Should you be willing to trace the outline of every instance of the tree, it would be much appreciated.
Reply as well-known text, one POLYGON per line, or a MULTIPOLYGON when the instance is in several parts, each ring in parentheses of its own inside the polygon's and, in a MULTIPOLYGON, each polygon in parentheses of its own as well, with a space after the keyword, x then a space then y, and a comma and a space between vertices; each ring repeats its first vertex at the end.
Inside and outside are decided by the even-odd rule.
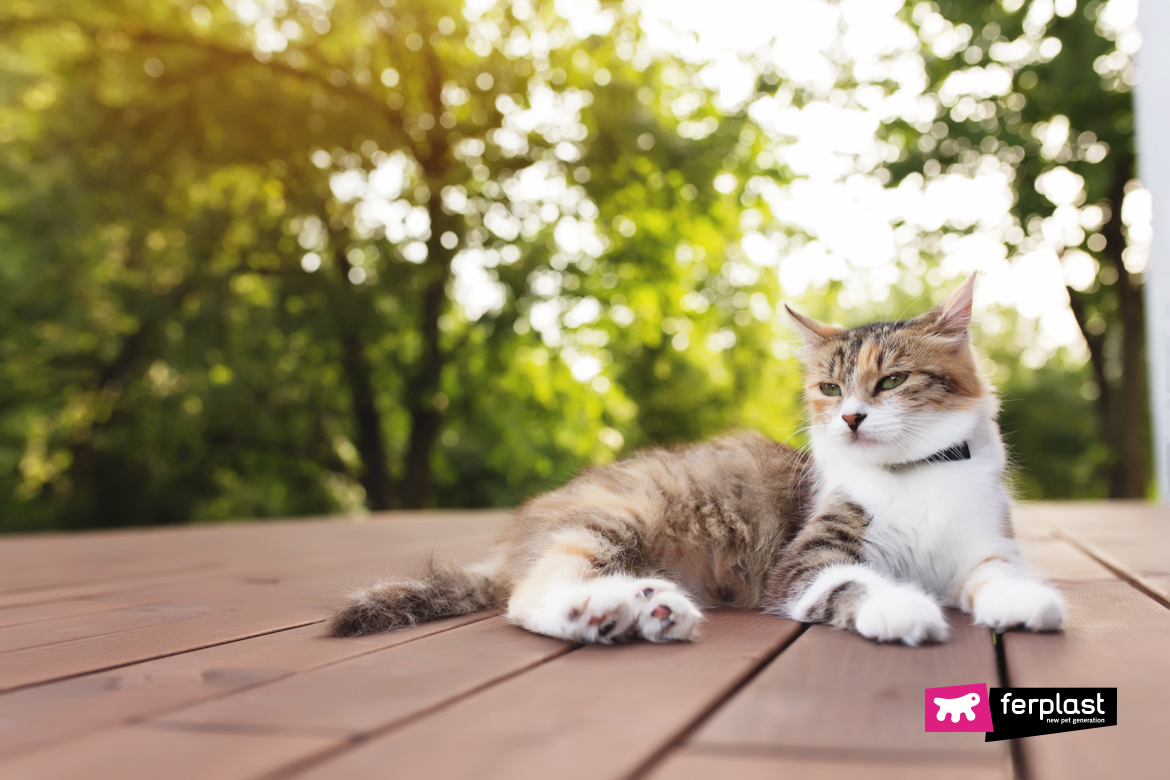
MULTIPOLYGON (((645 48, 635 20, 610 3, 586 19, 561 19, 549 2, 467 6, 448 0, 200 4, 15 0, 0 11, 6 58, 0 83, 5 156, 0 231, 4 260, 0 466, 14 499, 4 510, 6 527, 101 525, 320 511, 365 503, 372 509, 440 503, 512 503, 535 485, 611 453, 631 441, 685 438, 740 420, 734 404, 785 375, 764 375, 737 342, 766 353, 775 293, 733 252, 751 176, 784 177, 754 162, 765 140, 742 111, 722 114, 682 64, 645 48), (480 303, 458 302, 460 279, 479 279, 480 303), (673 401, 662 392, 667 378, 692 390, 673 401), (621 351, 605 348, 619 331, 632 336, 621 351)), ((791 413, 791 402, 755 416, 773 422, 791 413)))
POLYGON ((1122 204, 1135 185, 1132 95, 1134 36, 1101 16, 1107 4, 1094 0, 1079 6, 1074 0, 958 2, 942 0, 906 6, 905 13, 921 33, 929 93, 939 99, 937 119, 929 128, 898 121, 887 126, 887 136, 918 152, 891 166, 895 182, 913 173, 930 178, 944 171, 971 172, 989 155, 1008 167, 1014 179, 1013 225, 1004 236, 1019 255, 1049 246, 1061 255, 1070 303, 1088 348, 1091 379, 1085 390, 1095 403, 1097 436, 1110 450, 1105 476, 1109 497, 1145 497, 1149 486, 1149 433, 1142 288, 1145 253, 1139 242, 1131 247, 1122 204))

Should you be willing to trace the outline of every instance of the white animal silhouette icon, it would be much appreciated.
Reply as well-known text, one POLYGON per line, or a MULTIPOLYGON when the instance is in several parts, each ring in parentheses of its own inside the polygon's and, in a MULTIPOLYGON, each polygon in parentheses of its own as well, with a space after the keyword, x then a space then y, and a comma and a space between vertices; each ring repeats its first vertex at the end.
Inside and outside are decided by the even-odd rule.
POLYGON ((934 703, 940 707, 936 720, 943 721, 946 715, 950 714, 952 723, 959 723, 960 714, 964 714, 969 722, 975 720, 973 709, 980 701, 979 694, 972 692, 956 698, 935 698, 934 703))

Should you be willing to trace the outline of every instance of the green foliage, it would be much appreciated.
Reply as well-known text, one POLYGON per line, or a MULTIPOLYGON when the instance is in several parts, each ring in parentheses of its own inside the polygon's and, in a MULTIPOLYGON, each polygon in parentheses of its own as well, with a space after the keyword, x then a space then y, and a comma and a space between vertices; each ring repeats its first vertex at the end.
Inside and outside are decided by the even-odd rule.
MULTIPOLYGON (((1080 496, 1091 484, 1113 497, 1145 497, 1149 478, 1149 425, 1145 379, 1143 285, 1145 261, 1130 244, 1121 204, 1135 185, 1132 43, 1101 27, 1102 1, 1056 3, 989 0, 967 2, 940 0, 906 5, 904 13, 921 31, 929 93, 939 101, 937 121, 927 128, 896 120, 883 130, 905 152, 890 168, 895 183, 910 175, 930 179, 944 172, 972 174, 991 157, 1012 171, 1014 225, 1003 234, 1009 253, 1022 255, 1048 245, 1060 253, 1067 273, 1069 302, 1090 352, 1087 375, 1071 368, 1043 373, 1053 403, 1083 430, 1090 430, 1073 413, 1094 414, 1098 446, 1077 448, 1083 454, 1061 480, 1054 474, 1040 480, 1043 495, 1080 496), (963 84, 994 73, 1002 87, 965 89, 963 84), (1066 391, 1082 383, 1095 404, 1086 407, 1066 391)), ((1047 429, 1053 405, 1021 405, 1016 421, 1021 427, 1020 460, 1032 465, 1024 439, 1047 429)), ((1029 346, 1023 334, 1016 334, 1017 353, 1029 346)))
MULTIPOLYGON (((190 522, 410 506, 508 506, 637 446, 690 441, 745 426, 800 445, 799 374, 778 309, 781 293, 773 270, 755 266, 738 247, 744 217, 771 224, 758 182, 792 180, 770 153, 776 146, 742 110, 720 111, 691 64, 645 48, 637 18, 608 1, 587 31, 558 16, 551 1, 464 5, 456 0, 302 0, 265 4, 155 0, 8 0, 0 10, 0 531, 190 522)), ((1027 495, 1089 495, 1099 491, 1101 454, 1087 425, 1060 425, 1085 411, 1079 368, 1021 372, 1001 330, 991 336, 993 357, 1008 369, 1006 427, 1018 431, 1017 458, 1034 473, 1027 495)), ((858 322, 874 312, 835 309, 836 284, 803 302, 813 316, 858 322)), ((1072 123, 1121 149, 1095 107, 1072 123)), ((921 296, 895 289, 882 314, 922 310, 921 296)), ((898 178, 942 156, 945 143, 893 166, 898 178)), ((1087 316, 1115 319, 1104 285, 1087 316)), ((915 127, 891 126, 904 146, 922 145, 915 127)), ((775 93, 778 74, 761 71, 756 96, 775 93)), ((1067 91, 1059 76, 1038 70, 1052 97, 1067 91)), ((1085 162, 1086 187, 1099 187, 1100 166, 1085 162)), ((954 138, 986 132, 956 119, 954 138)), ((931 61, 936 85, 953 65, 931 61)), ((1052 113, 1034 87, 1027 105, 1052 113)), ((1022 221, 1042 206, 1021 200, 1022 221)), ((1017 133, 1040 118, 1019 114, 1017 133)))
POLYGON ((2 246, 0 427, 0 523, 5 530, 190 521, 402 505, 509 505, 629 446, 702 437, 735 425, 794 426, 792 371, 770 356, 776 289, 753 271, 729 277, 746 174, 778 177, 752 162, 765 140, 743 114, 721 115, 682 63, 641 54, 637 21, 608 6, 613 24, 581 37, 546 4, 500 5, 464 15, 459 3, 397 1, 250 7, 259 21, 226 4, 18 2, 3 11, 4 63, 0 84, 2 246), (479 287, 499 292, 487 309, 473 312, 451 301, 463 257, 479 262, 479 287), (566 361, 596 360, 598 377, 573 378, 566 361), (700 98, 691 111, 675 115, 670 100, 686 91, 700 98), (732 188, 712 189, 715 175, 739 167, 732 188), (533 124, 533 101, 560 113, 533 124))
POLYGON ((1012 461, 1017 467, 1014 474, 1015 492, 1020 499, 1064 498, 1071 499, 1105 498, 1108 488, 1104 476, 1110 453, 1098 434, 1091 401, 1085 399, 1080 392, 1079 371, 1057 364, 1035 370, 1021 369, 1001 389, 1002 408, 1000 423, 1012 461))

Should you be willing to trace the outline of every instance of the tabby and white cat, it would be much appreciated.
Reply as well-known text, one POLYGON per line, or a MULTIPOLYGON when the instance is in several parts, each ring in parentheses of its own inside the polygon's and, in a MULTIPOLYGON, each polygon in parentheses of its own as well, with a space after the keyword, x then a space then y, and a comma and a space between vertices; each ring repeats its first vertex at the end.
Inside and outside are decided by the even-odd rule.
POLYGON ((702 606, 724 604, 851 630, 875 640, 916 644, 947 639, 949 629, 941 606, 957 606, 991 629, 1057 630, 1063 621, 1061 596, 1024 567, 1012 537, 1009 498, 1004 485, 1005 453, 996 422, 999 401, 977 370, 969 335, 974 275, 942 305, 909 321, 875 323, 848 330, 817 322, 789 310, 804 338, 805 400, 810 420, 811 454, 748 433, 675 450, 651 449, 619 463, 591 469, 561 488, 531 500, 518 511, 492 560, 469 568, 435 563, 418 579, 378 583, 350 594, 328 623, 334 636, 371 633, 505 604, 510 621, 532 631, 581 643, 602 643, 641 638, 656 642, 697 638, 702 606))

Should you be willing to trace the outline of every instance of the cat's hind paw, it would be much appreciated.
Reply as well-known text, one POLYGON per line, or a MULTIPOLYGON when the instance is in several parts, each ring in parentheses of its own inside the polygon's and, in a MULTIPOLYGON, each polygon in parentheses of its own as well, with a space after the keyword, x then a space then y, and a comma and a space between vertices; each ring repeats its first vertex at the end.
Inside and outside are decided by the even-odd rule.
POLYGON ((626 634, 634 623, 634 614, 627 590, 601 580, 561 586, 548 593, 541 606, 519 621, 524 627, 542 634, 582 644, 610 643, 626 634))
POLYGON ((633 587, 636 631, 645 639, 652 642, 689 641, 696 639, 702 616, 700 609, 672 583, 664 580, 638 580, 633 587))
POLYGON ((638 579, 624 575, 613 575, 579 582, 565 583, 546 592, 537 607, 511 609, 508 616, 512 621, 532 631, 582 644, 610 643, 641 638, 654 642, 689 641, 697 638, 702 613, 692 600, 672 582, 656 579, 638 579))
POLYGON ((1054 631, 1060 629, 1063 621, 1063 601, 1057 591, 1047 584, 1026 579, 998 579, 987 582, 978 592, 973 600, 973 619, 978 624, 986 626, 997 632, 1020 626, 1032 631, 1054 631))
POLYGON ((949 636, 949 627, 940 606, 929 596, 914 588, 902 586, 882 587, 866 597, 858 609, 855 619, 855 630, 863 636, 882 642, 901 642, 907 645, 916 646, 925 642, 944 642, 949 636))

